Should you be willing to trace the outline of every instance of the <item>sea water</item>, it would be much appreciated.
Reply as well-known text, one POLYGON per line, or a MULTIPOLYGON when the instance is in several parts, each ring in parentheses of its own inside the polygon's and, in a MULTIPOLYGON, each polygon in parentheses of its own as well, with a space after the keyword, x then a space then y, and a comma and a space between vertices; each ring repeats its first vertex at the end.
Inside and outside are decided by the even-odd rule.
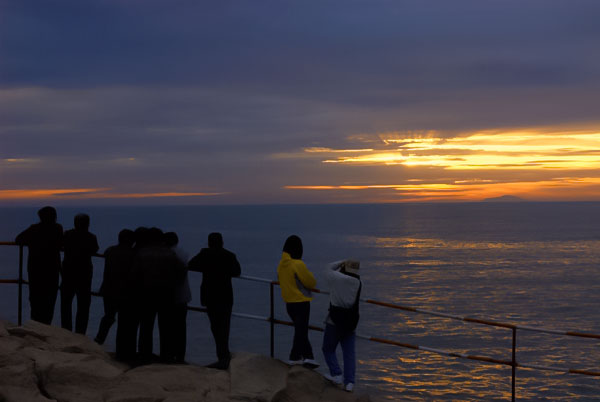
MULTIPOLYGON (((237 254, 244 275, 276 280, 276 269, 286 237, 297 233, 304 242, 304 261, 317 278, 318 286, 323 288, 323 272, 328 262, 347 258, 360 259, 364 298, 439 312, 564 331, 600 333, 600 203, 447 203, 439 204, 126 207, 58 207, 59 223, 70 230, 75 213, 84 212, 91 216, 91 231, 97 235, 102 250, 116 242, 119 229, 152 226, 179 233, 181 247, 192 256, 205 246, 208 233, 218 231, 224 235, 225 247, 237 254)), ((508 400, 511 393, 511 367, 449 357, 360 339, 357 343, 357 390, 405 400, 508 400)), ((443 350, 510 361, 512 350, 512 330, 362 304, 358 334, 443 350)), ((521 363, 600 371, 600 344, 597 340, 521 331, 517 332, 516 359, 521 363)), ((519 400, 548 400, 581 401, 600 400, 600 378, 520 368, 516 369, 516 395, 519 400)), ((232 350, 269 354, 269 323, 233 317, 230 343, 232 350)), ((188 313, 188 361, 198 364, 211 363, 215 358, 214 345, 205 313, 188 313)), ((235 302, 233 311, 264 317, 269 316, 269 284, 234 279, 235 302)), ((0 208, 0 241, 12 241, 19 232, 37 220, 36 208, 0 208)), ((0 318, 17 322, 17 285, 0 285, 0 318)), ((0 247, 0 278, 17 278, 18 247, 0 247)), ((275 327, 275 358, 287 359, 293 333, 290 327, 275 327)), ((316 294, 311 309, 311 324, 322 326, 328 305, 327 296, 316 294)), ((102 312, 101 299, 93 298, 88 335, 94 337, 102 312)), ((322 333, 314 331, 309 335, 321 372, 326 372, 321 352, 322 333)), ((199 305, 200 274, 190 273, 194 305, 199 305)), ((94 258, 94 289, 100 287, 103 259, 94 258)), ((276 287, 275 317, 288 320, 276 287)), ((106 343, 107 350, 114 350, 114 327, 106 343)), ((29 318, 26 287, 24 317, 29 318)), ((60 322, 58 302, 53 324, 60 322)))

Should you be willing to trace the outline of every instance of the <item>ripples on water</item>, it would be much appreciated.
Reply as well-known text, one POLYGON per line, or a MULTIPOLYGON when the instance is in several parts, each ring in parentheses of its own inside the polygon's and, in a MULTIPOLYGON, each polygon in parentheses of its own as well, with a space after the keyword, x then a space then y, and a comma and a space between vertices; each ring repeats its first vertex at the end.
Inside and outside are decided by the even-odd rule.
MULTIPOLYGON (((576 204, 454 204, 355 206, 220 207, 134 209, 116 208, 58 209, 68 223, 80 209, 91 214, 93 230, 98 234, 102 248, 112 244, 118 230, 125 226, 154 225, 179 232, 183 248, 193 253, 201 247, 208 232, 218 229, 224 233, 226 245, 238 254, 245 274, 273 278, 283 241, 288 234, 298 233, 305 242, 305 261, 319 279, 326 262, 351 257, 360 259, 364 285, 363 297, 434 311, 553 329, 600 333, 600 228, 599 203, 576 204)), ((418 400, 508 400, 511 392, 511 368, 363 341, 357 343, 360 386, 393 399, 418 400)), ((405 312, 372 305, 363 305, 358 333, 444 350, 511 360, 512 335, 511 330, 405 312)), ((522 331, 517 332, 517 362, 599 371, 599 341, 522 331)), ((600 399, 600 384, 598 378, 517 368, 517 400, 543 400, 584 401, 600 399)), ((268 326, 263 323, 234 318, 231 343, 233 349, 268 353, 268 326)), ((189 359, 204 364, 212 359, 212 342, 206 317, 189 314, 189 359)), ((236 311, 268 316, 268 286, 236 281, 236 311)), ((8 240, 35 218, 35 209, 13 211, 0 210, 5 225, 1 233, 8 240)), ((278 327, 276 356, 285 360, 291 339, 290 328, 278 327)), ((324 296, 317 296, 312 307, 311 322, 320 326, 329 302, 324 296)), ((16 291, 3 288, 0 301, 3 314, 12 319, 16 291)), ((1 272, 14 272, 15 251, 0 250, 1 272)), ((315 353, 320 359, 321 333, 310 333, 315 353)), ((278 300, 276 310, 278 318, 286 318, 283 304, 278 300)), ((100 303, 94 302, 92 321, 100 318, 100 303)), ((192 277, 196 305, 199 277, 192 277)), ((101 264, 96 265, 95 284, 99 284, 101 264)))
MULTIPOLYGON (((360 247, 380 249, 375 253, 384 259, 376 262, 379 268, 373 280, 377 284, 374 298, 419 308, 546 328, 598 332, 598 311, 600 277, 598 268, 600 241, 590 240, 502 242, 451 240, 437 238, 391 237, 359 237, 352 239, 360 247), (395 281, 385 280, 393 276, 395 281)), ((455 400, 505 400, 510 397, 510 368, 469 361, 457 361, 423 352, 393 351, 376 347, 377 358, 365 363, 367 377, 382 388, 398 390, 409 399, 421 400, 425 398, 455 400), (379 374, 382 366, 393 367, 382 378, 379 374)), ((369 317, 377 317, 379 324, 369 324, 370 330, 399 341, 456 352, 511 360, 512 334, 510 330, 408 313, 378 312, 369 317)), ((598 342, 594 340, 517 331, 517 362, 597 371, 599 358, 598 342)), ((600 388, 597 378, 518 369, 517 378, 517 395, 519 400, 597 400, 600 396, 600 388)))

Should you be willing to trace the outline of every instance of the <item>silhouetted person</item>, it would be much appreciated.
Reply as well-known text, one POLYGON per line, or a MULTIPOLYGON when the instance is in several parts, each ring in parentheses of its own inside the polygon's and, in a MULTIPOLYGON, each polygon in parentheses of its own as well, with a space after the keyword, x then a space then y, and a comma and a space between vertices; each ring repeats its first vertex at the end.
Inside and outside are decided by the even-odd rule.
MULTIPOLYGON (((115 318, 127 295, 129 278, 133 263, 134 254, 133 245, 135 241, 134 232, 127 229, 122 229, 119 234, 117 245, 107 248, 104 253, 105 260, 103 276, 103 281, 100 288, 100 293, 103 298, 104 312, 95 340, 98 344, 103 344, 111 327, 115 321, 115 318)), ((119 345, 117 339, 117 350, 119 345)))
POLYGON ((289 365, 301 364, 314 369, 320 365, 314 359, 312 348, 308 336, 308 331, 310 311, 311 291, 316 285, 316 281, 313 275, 302 260, 303 248, 301 240, 298 236, 292 235, 286 239, 283 249, 282 257, 277 269, 282 297, 286 304, 286 310, 294 325, 294 332, 293 345, 289 357, 289 365))
POLYGON ((137 227, 134 232, 133 262, 127 274, 122 277, 125 281, 123 297, 120 303, 117 319, 116 356, 118 360, 133 364, 137 364, 138 335, 138 331, 140 324, 142 305, 141 294, 141 278, 135 275, 134 268, 137 254, 148 244, 148 233, 149 229, 144 227, 137 227))
POLYGON ((86 214, 77 214, 74 219, 74 228, 65 232, 64 237, 64 256, 61 274, 62 278, 61 287, 61 326, 71 331, 73 326, 72 313, 72 306, 73 298, 77 296, 77 307, 75 329, 76 333, 85 334, 87 330, 91 300, 91 287, 93 271, 92 256, 96 254, 99 248, 96 236, 89 232, 90 217, 86 214))
MULTIPOLYGON (((134 261, 133 272, 134 279, 139 286, 140 326, 138 348, 142 363, 149 363, 152 359, 153 335, 154 325, 157 315, 159 316, 159 335, 161 339, 170 337, 169 328, 165 325, 169 321, 164 319, 164 315, 169 313, 168 308, 174 298, 175 286, 185 272, 185 264, 181 262, 174 251, 165 246, 162 230, 155 228, 150 228, 147 233, 146 244, 138 250, 134 261)), ((170 351, 161 349, 161 354, 166 361, 170 351)), ((165 345, 164 341, 160 344, 165 345)))
POLYGON ((53 318, 58 289, 60 265, 60 254, 63 238, 63 229, 61 225, 56 223, 57 217, 56 209, 47 205, 38 211, 40 222, 32 225, 17 236, 15 242, 28 248, 28 261, 27 266, 29 285, 29 295, 31 319, 50 325, 53 318))
POLYGON ((185 359, 187 336, 187 307, 192 298, 188 279, 187 266, 188 257, 186 253, 177 246, 179 242, 178 235, 174 232, 166 232, 164 236, 165 245, 173 251, 181 263, 186 267, 184 275, 176 277, 176 281, 173 295, 173 299, 170 304, 166 306, 169 314, 159 315, 159 327, 167 328, 166 337, 161 334, 161 360, 168 363, 184 363, 185 359))
POLYGON ((329 369, 329 374, 325 377, 339 385, 344 384, 344 389, 349 392, 353 391, 355 380, 356 359, 355 354, 355 329, 359 319, 359 302, 362 285, 359 274, 359 262, 350 260, 334 262, 327 267, 325 274, 325 278, 330 290, 330 306, 326 321, 326 327, 324 333, 322 349, 325 360, 329 369), (336 353, 337 344, 341 344, 343 359, 343 374, 339 365, 336 353))
POLYGON ((229 367, 231 356, 229 349, 229 342, 230 324, 233 302, 233 290, 230 278, 241 275, 241 268, 235 254, 223 248, 223 239, 221 233, 211 233, 208 237, 208 248, 204 248, 194 257, 190 260, 188 267, 190 271, 202 272, 201 295, 201 304, 206 307, 211 326, 211 330, 215 341, 218 361, 207 366, 211 368, 225 369, 229 367))
POLYGON ((134 250, 137 252, 148 244, 148 234, 150 230, 149 228, 145 227, 139 227, 134 230, 135 239, 135 243, 134 250))

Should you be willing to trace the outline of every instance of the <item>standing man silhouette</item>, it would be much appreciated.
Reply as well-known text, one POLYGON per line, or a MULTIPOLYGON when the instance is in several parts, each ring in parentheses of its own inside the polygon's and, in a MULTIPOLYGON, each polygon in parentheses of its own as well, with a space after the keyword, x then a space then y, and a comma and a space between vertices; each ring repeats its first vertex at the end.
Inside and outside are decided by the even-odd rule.
MULTIPOLYGON (((164 344, 167 349, 167 362, 171 362, 184 364, 187 344, 187 312, 188 304, 192 299, 187 270, 188 254, 182 249, 178 247, 179 239, 175 232, 168 232, 164 234, 164 239, 166 246, 170 248, 185 267, 185 271, 183 275, 177 277, 174 290, 173 297, 167 308, 168 313, 163 316, 164 324, 170 327, 169 336, 165 343, 161 337, 161 351, 164 344)), ((159 317, 159 327, 160 325, 160 315, 159 317)))
POLYGON ((91 287, 93 268, 91 257, 96 254, 99 248, 96 236, 89 232, 90 217, 86 214, 77 214, 74 219, 74 228, 65 232, 64 239, 64 256, 62 269, 61 296, 61 327, 72 331, 72 306, 73 298, 77 295, 77 308, 75 328, 76 333, 85 334, 87 330, 91 300, 91 287))
MULTIPOLYGON (((100 293, 103 297, 104 315, 101 320, 97 334, 94 340, 99 344, 103 344, 113 323, 114 325, 116 314, 120 315, 119 311, 123 306, 127 293, 131 291, 128 287, 130 279, 134 256, 133 245, 135 241, 135 237, 134 232, 128 229, 122 229, 118 236, 118 244, 107 248, 104 252, 105 262, 104 266, 103 279, 100 289, 100 293)), ((119 354, 120 348, 119 336, 117 336, 117 354, 119 354)))
POLYGON ((154 358, 153 352, 153 333, 156 319, 158 316, 158 327, 159 331, 161 360, 168 361, 171 352, 167 341, 171 341, 173 328, 169 328, 169 320, 165 318, 170 314, 169 307, 172 303, 177 284, 185 274, 186 264, 178 258, 175 252, 164 243, 164 235, 161 229, 155 227, 148 229, 144 240, 134 259, 132 274, 137 287, 137 304, 140 320, 138 347, 141 363, 145 364, 153 362, 154 358))
POLYGON ((201 249, 200 253, 191 259, 188 265, 190 271, 202 272, 201 297, 201 305, 206 306, 217 351, 218 361, 206 367, 226 370, 229 366, 231 355, 229 349, 230 322, 233 303, 233 290, 231 282, 231 277, 238 277, 241 273, 241 268, 235 254, 223 247, 223 239, 221 233, 211 233, 208 237, 208 248, 201 249))
POLYGON ((31 319, 46 324, 50 325, 53 318, 58 289, 60 265, 60 254, 63 238, 63 227, 57 223, 57 212, 53 207, 45 206, 38 211, 40 222, 32 225, 17 236, 15 242, 22 246, 28 246, 28 261, 27 266, 29 285, 29 295, 31 319))

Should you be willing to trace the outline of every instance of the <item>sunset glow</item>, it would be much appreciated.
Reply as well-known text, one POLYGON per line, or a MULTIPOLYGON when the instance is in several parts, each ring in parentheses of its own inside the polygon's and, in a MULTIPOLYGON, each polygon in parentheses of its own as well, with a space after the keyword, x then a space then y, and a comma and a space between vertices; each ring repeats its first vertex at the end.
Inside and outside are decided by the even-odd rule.
POLYGON ((379 200, 387 202, 403 201, 474 201, 510 195, 517 196, 527 200, 592 200, 600 198, 600 132, 588 131, 539 129, 535 130, 508 130, 504 132, 475 132, 470 134, 445 137, 435 132, 415 134, 388 133, 348 137, 350 142, 377 144, 369 150, 357 147, 361 152, 353 151, 351 147, 340 149, 321 148, 317 153, 314 148, 304 150, 306 154, 316 155, 323 166, 333 165, 352 166, 356 169, 377 168, 380 177, 388 177, 384 182, 375 175, 369 180, 346 181, 342 184, 329 183, 288 185, 283 188, 290 190, 334 191, 369 191, 369 200, 379 200), (402 178, 389 185, 389 176, 395 175, 402 178))
POLYGON ((0 201, 15 200, 19 200, 52 199, 56 200, 79 199, 123 199, 175 197, 206 196, 220 195, 217 193, 187 192, 168 192, 146 193, 122 193, 114 192, 109 188, 81 188, 79 189, 30 189, 0 190, 0 201))
POLYGON ((592 197, 600 192, 600 178, 586 177, 588 178, 558 178, 554 180, 544 180, 529 182, 521 181, 509 182, 455 181, 451 183, 436 183, 384 185, 361 185, 317 186, 286 186, 285 189, 296 190, 344 191, 379 191, 378 196, 390 203, 395 199, 386 196, 391 194, 380 190, 392 190, 399 201, 409 202, 420 201, 475 201, 490 198, 498 197, 509 194, 532 200, 582 200, 578 197, 592 197), (565 191, 569 191, 571 197, 565 196, 565 191))
POLYGON ((117 204, 225 204, 368 203, 418 201, 475 201, 509 194, 536 201, 565 200, 600 201, 600 189, 592 181, 600 176, 600 54, 596 18, 600 4, 591 0, 570 3, 506 1, 354 2, 243 3, 235 6, 192 1, 173 8, 160 1, 102 1, 97 9, 73 0, 30 5, 30 0, 20 0, 0 12, 2 79, 0 87, 0 202, 38 204, 38 200, 58 200, 57 205, 75 200, 117 204), (106 31, 106 20, 115 26, 106 31))
POLYGON ((479 169, 530 169, 594 169, 600 167, 600 133, 578 133, 548 134, 532 132, 509 132, 495 134, 477 133, 463 137, 447 138, 390 138, 382 137, 382 145, 384 149, 376 149, 356 155, 356 151, 332 150, 331 152, 350 154, 322 160, 324 163, 373 164, 416 166, 430 166, 456 170, 479 169))

